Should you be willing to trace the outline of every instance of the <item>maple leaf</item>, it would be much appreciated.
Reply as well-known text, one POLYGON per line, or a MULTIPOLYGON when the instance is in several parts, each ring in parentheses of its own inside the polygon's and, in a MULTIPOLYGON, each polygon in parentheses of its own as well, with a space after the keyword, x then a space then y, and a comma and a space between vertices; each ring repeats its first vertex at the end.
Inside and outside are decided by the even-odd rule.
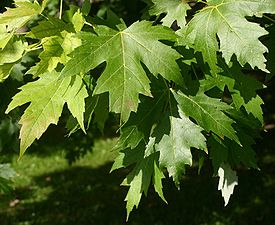
POLYGON ((235 171, 232 170, 230 165, 226 164, 224 164, 219 168, 218 172, 218 176, 220 177, 218 186, 218 190, 221 190, 223 198, 224 198, 225 206, 228 204, 230 197, 233 194, 234 188, 237 184, 238 186, 238 178, 235 171))
POLYGON ((154 124, 158 123, 161 119, 163 115, 162 111, 161 111, 165 104, 165 96, 162 94, 158 96, 154 96, 154 98, 142 98, 141 104, 140 102, 137 113, 132 113, 131 116, 125 125, 122 127, 120 139, 118 145, 123 149, 128 147, 135 148, 142 140, 147 141, 150 137, 151 130, 154 124))
POLYGON ((81 73, 85 73, 96 67, 103 62, 107 63, 106 68, 97 81, 94 94, 100 94, 105 92, 109 92, 109 107, 111 111, 121 114, 122 121, 127 121, 131 112, 137 110, 139 94, 151 96, 150 89, 149 80, 142 66, 141 61, 145 64, 151 73, 156 76, 160 74, 168 80, 171 80, 181 85, 184 83, 178 66, 176 61, 181 55, 168 46, 158 41, 165 40, 175 41, 176 36, 171 29, 160 26, 152 26, 151 22, 145 21, 141 21, 133 24, 129 27, 121 31, 114 30, 105 26, 98 26, 94 29, 97 35, 90 33, 85 33, 82 35, 83 45, 77 48, 71 55, 72 59, 67 63, 61 73, 61 77, 70 76, 81 73))
POLYGON ((178 26, 180 27, 184 27, 186 25, 186 21, 185 17, 187 16, 187 10, 191 9, 191 8, 187 2, 188 1, 182 0, 168 0, 170 1, 164 0, 152 0, 153 4, 150 9, 149 12, 150 15, 155 15, 159 16, 163 13, 167 13, 165 17, 161 20, 162 24, 165 26, 171 27, 174 22, 176 21, 178 26))
POLYGON ((249 168, 259 169, 258 168, 256 157, 256 154, 252 147, 255 143, 254 139, 246 133, 254 133, 251 129, 247 127, 240 129, 238 129, 238 136, 242 145, 242 146, 238 145, 233 141, 228 139, 222 140, 215 135, 211 135, 211 136, 208 140, 210 155, 211 160, 212 158, 212 163, 214 171, 214 174, 217 174, 219 167, 224 163, 229 162, 232 166, 236 166, 243 165, 249 168))
POLYGON ((153 151, 148 156, 144 155, 147 148, 151 148, 153 146, 145 146, 141 145, 134 149, 127 149, 120 153, 120 154, 116 159, 112 169, 113 170, 135 164, 133 169, 127 176, 122 183, 123 186, 128 186, 130 187, 126 196, 125 201, 127 201, 126 210, 127 208, 127 220, 128 220, 130 213, 135 206, 137 208, 141 199, 143 193, 147 194, 148 189, 152 180, 154 184, 155 190, 166 203, 166 201, 163 195, 162 188, 162 180, 164 176, 163 172, 159 168, 157 164, 158 154, 153 151))
POLYGON ((18 40, 14 39, 14 40, 9 41, 5 47, 5 48, 0 51, 0 65, 2 65, 8 63, 13 63, 17 61, 22 58, 24 52, 26 47, 26 43, 24 43, 20 40, 18 40))
POLYGON ((6 79, 7 79, 14 65, 14 63, 9 63, 11 64, 6 64, 0 65, 0 82, 2 82, 6 79))
POLYGON ((84 121, 85 104, 85 100, 88 96, 88 94, 85 86, 80 76, 76 76, 72 78, 70 85, 63 97, 67 104, 68 108, 70 111, 73 117, 76 118, 79 124, 81 129, 85 132, 84 121))
POLYGON ((186 116, 189 116, 196 120, 199 126, 205 129, 207 132, 212 131, 222 138, 225 136, 232 140, 233 140, 240 144, 240 142, 236 134, 236 132, 231 125, 235 122, 222 112, 230 109, 232 107, 220 101, 219 99, 211 98, 203 94, 200 94, 196 96, 188 96, 181 92, 177 93, 173 91, 173 95, 178 103, 180 108, 186 116))
POLYGON ((263 71, 267 71, 265 64, 266 60, 263 54, 269 50, 259 41, 259 37, 260 37, 269 33, 257 23, 250 22, 245 18, 248 16, 262 16, 263 13, 275 13, 275 0, 209 0, 206 7, 196 14, 192 20, 188 24, 184 32, 189 43, 193 46, 195 50, 201 52, 206 63, 208 63, 213 73, 218 73, 217 60, 216 52, 220 50, 227 64, 228 64, 234 53, 242 66, 248 63, 254 68, 257 67, 263 71), (218 35, 219 41, 218 43, 217 37, 218 35))
POLYGON ((17 40, 14 38, 13 38, 9 40, 9 41, 5 46, 0 52, 0 82, 4 81, 9 75, 13 67, 23 56, 27 45, 23 42, 21 40, 17 40))
POLYGON ((159 161, 161 166, 166 167, 168 171, 170 176, 172 176, 175 183, 177 187, 179 187, 180 179, 182 174, 185 170, 185 165, 192 166, 192 160, 191 147, 204 150, 206 151, 206 139, 201 132, 203 129, 194 123, 186 116, 179 110, 179 117, 175 117, 171 115, 166 119, 162 119, 159 125, 154 132, 157 138, 155 149, 160 152, 160 157, 159 161))
POLYGON ((42 41, 43 50, 39 55, 40 61, 36 65, 32 67, 25 73, 30 74, 31 74, 35 77, 39 76, 39 75, 47 72, 51 72, 57 67, 58 63, 64 64, 71 58, 68 56, 73 50, 73 49, 81 45, 81 40, 75 37, 73 33, 68 33, 67 31, 63 31, 60 36, 52 36, 43 38, 42 41))
POLYGON ((7 30, 6 25, 2 24, 0 24, 0 49, 6 48, 5 47, 8 43, 12 37, 13 35, 12 33, 8 33, 7 30))
POLYGON ((28 147, 32 144, 35 139, 39 139, 46 130, 50 124, 57 124, 64 105, 67 101, 68 107, 73 115, 77 118, 80 123, 81 127, 83 127, 82 120, 83 120, 84 104, 84 100, 87 96, 87 92, 81 84, 81 78, 77 77, 70 77, 60 80, 58 78, 58 73, 54 71, 53 72, 45 74, 38 80, 27 84, 21 87, 21 91, 14 96, 6 111, 8 113, 15 108, 29 102, 30 104, 25 111, 19 122, 22 126, 20 132, 20 156, 22 156, 28 147))
POLYGON ((72 24, 70 23, 66 23, 63 21, 57 18, 52 17, 48 17, 48 19, 46 20, 39 21, 37 26, 31 28, 31 30, 26 36, 31 38, 42 39, 46 37, 57 36, 63 36, 60 34, 64 31, 66 31, 70 33, 74 33, 74 29, 72 24))
POLYGON ((206 75, 205 77, 206 79, 201 81, 201 91, 205 92, 209 90, 214 87, 218 87, 222 92, 227 87, 231 94, 234 105, 237 110, 238 110, 243 106, 246 110, 248 114, 250 113, 263 124, 263 112, 261 106, 264 102, 263 101, 256 91, 262 89, 263 85, 258 81, 254 78, 247 75, 243 74, 239 67, 240 66, 235 65, 231 67, 222 66, 223 72, 222 72, 216 76, 212 76, 206 75))
POLYGON ((147 193, 154 171, 154 155, 144 158, 140 158, 132 172, 128 175, 122 183, 122 185, 126 186, 130 186, 130 187, 126 196, 125 201, 127 201, 126 207, 127 211, 127 220, 128 220, 130 213, 133 209, 135 207, 137 208, 139 204, 143 192, 147 193))
POLYGON ((7 9, 4 13, 0 15, 0 24, 5 24, 7 27, 7 31, 11 31, 22 27, 35 16, 39 14, 41 14, 44 9, 46 2, 44 0, 41 6, 35 0, 34 3, 33 3, 27 0, 15 0, 14 3, 15 1, 16 8, 7 8, 7 9))

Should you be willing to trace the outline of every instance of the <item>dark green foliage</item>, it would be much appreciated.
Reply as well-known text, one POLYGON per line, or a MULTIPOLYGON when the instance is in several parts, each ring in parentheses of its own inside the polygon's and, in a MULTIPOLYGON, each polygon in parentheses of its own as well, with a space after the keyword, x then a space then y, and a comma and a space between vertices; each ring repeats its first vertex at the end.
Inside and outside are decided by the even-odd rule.
MULTIPOLYGON (((15 110, 23 110, 20 120, 20 158, 37 139, 38 141, 51 124, 66 123, 72 143, 77 139, 81 139, 77 148, 72 144, 66 153, 70 163, 86 153, 87 145, 91 145, 99 130, 103 133, 114 129, 107 126, 106 121, 110 121, 110 117, 116 118, 116 130, 120 135, 116 149, 120 151, 112 169, 131 168, 122 185, 130 186, 126 197, 127 219, 134 207, 138 207, 143 193, 147 195, 151 183, 160 197, 165 201, 162 182, 166 176, 172 177, 178 189, 188 169, 197 162, 201 171, 204 161, 211 159, 214 175, 220 176, 218 188, 221 192, 226 206, 238 180, 236 172, 240 166, 258 169, 256 155, 253 146, 262 128, 271 128, 265 123, 262 109, 264 102, 259 93, 274 75, 274 43, 274 24, 275 4, 274 0, 208 0, 203 2, 175 0, 121 1, 117 0, 84 2, 80 1, 43 1, 15 0, 13 5, 0 14, 0 80, 5 88, 9 86, 12 79, 23 83, 18 93, 12 93, 6 100, 13 97, 5 112, 17 114, 15 110), (81 138, 86 133, 86 139, 81 138)), ((9 138, 17 133, 17 116, 11 115, 13 119, 4 118, 0 125, 0 132, 7 132, 9 138)), ((6 138, 2 145, 6 146, 10 139, 6 138)))

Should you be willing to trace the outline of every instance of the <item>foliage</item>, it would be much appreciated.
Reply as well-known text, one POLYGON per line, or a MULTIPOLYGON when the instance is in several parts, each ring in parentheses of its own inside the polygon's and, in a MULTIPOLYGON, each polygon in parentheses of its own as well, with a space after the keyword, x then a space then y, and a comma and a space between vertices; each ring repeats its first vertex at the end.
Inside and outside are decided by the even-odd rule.
POLYGON ((57 124, 66 104, 72 116, 68 119, 72 133, 80 128, 85 132, 93 121, 102 131, 109 114, 118 114, 120 118, 119 127, 120 136, 116 149, 121 152, 114 162, 112 170, 127 167, 132 168, 122 184, 130 187, 126 198, 127 218, 134 207, 138 207, 142 194, 147 194, 151 182, 161 198, 166 202, 162 189, 162 179, 167 176, 172 177, 178 188, 187 167, 193 164, 192 153, 199 154, 200 165, 205 158, 211 158, 214 174, 220 177, 218 188, 222 193, 226 205, 238 180, 235 169, 240 165, 250 168, 258 168, 252 146, 263 125, 262 100, 257 93, 264 85, 251 76, 253 72, 262 73, 268 77, 272 77, 274 71, 270 63, 273 49, 267 47, 274 32, 274 26, 275 2, 271 0, 213 0, 193 2, 178 0, 165 1, 159 0, 145 1, 148 5, 141 20, 128 25, 107 7, 105 11, 96 15, 91 15, 88 1, 80 8, 73 6, 63 12, 59 11, 59 18, 46 13, 47 0, 43 0, 41 4, 27 0, 15 0, 15 8, 9 8, 0 15, 0 81, 8 79, 14 67, 30 53, 39 51, 34 64, 24 73, 32 76, 33 80, 26 82, 14 96, 6 111, 8 113, 18 107, 29 103, 20 120, 20 157, 24 154, 27 148, 46 131, 50 124, 57 124), (34 18, 37 22, 29 23, 34 18), (28 29, 23 34, 21 29, 28 29))
POLYGON ((0 164, 0 191, 9 192, 11 192, 12 189, 10 185, 11 183, 11 179, 15 177, 16 173, 15 173, 14 169, 11 168, 9 164, 0 164))

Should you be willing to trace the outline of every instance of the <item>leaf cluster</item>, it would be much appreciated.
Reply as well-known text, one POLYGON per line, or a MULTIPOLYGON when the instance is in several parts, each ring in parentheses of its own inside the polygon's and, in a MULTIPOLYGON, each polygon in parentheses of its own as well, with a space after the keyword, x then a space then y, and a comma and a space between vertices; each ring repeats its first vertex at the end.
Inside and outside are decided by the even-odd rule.
POLYGON ((258 168, 254 151, 252 147, 263 125, 262 99, 256 92, 264 87, 263 83, 254 78, 251 71, 262 72, 267 78, 273 76, 272 49, 268 50, 269 32, 274 28, 275 0, 212 0, 193 2, 182 0, 148 0, 142 19, 127 26, 125 22, 108 8, 101 14, 91 16, 89 2, 85 1, 82 8, 74 7, 60 13, 59 18, 47 14, 44 10, 47 4, 46 0, 41 3, 24 0, 15 0, 15 8, 9 8, 0 15, 0 78, 2 82, 8 78, 13 68, 29 53, 38 51, 37 62, 24 73, 33 76, 33 82, 27 82, 13 98, 7 109, 6 113, 20 106, 28 104, 20 120, 20 157, 24 154, 28 147, 46 131, 50 124, 57 124, 66 104, 72 116, 67 123, 70 135, 80 128, 84 133, 93 122, 102 130, 110 113, 117 114, 120 119, 118 131, 120 135, 117 147, 119 154, 113 165, 112 170, 126 167, 133 168, 122 184, 130 187, 126 199, 128 217, 133 208, 138 206, 143 193, 146 195, 151 182, 160 197, 166 202, 162 189, 162 180, 167 176, 171 177, 178 188, 187 168, 193 165, 192 151, 198 151, 200 156, 200 168, 204 159, 211 159, 214 174, 220 177, 218 188, 222 193, 226 206, 238 180, 235 170, 239 164, 249 168, 258 168), (39 22, 24 33, 19 33, 32 19, 39 17, 39 22), (263 17, 269 18, 269 23, 264 22, 263 17))

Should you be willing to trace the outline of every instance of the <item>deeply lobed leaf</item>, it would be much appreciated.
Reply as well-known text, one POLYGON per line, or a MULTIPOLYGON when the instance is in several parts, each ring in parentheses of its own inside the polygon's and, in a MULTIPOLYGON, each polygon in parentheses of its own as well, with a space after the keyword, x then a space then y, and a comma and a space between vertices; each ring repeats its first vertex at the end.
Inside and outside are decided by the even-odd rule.
POLYGON ((265 63, 266 61, 264 55, 268 50, 259 40, 259 38, 267 34, 267 31, 258 24, 250 22, 245 18, 248 16, 262 16, 263 13, 275 13, 275 2, 271 0, 209 0, 206 7, 196 14, 192 20, 188 24, 185 30, 185 36, 196 51, 202 52, 203 58, 209 65, 214 74, 218 73, 219 69, 217 67, 217 51, 221 51, 224 58, 228 64, 232 57, 235 53, 239 63, 243 66, 247 63, 253 68, 257 67, 263 71, 267 71, 265 63), (217 35, 219 39, 219 43, 217 39, 217 35))
POLYGON ((87 96, 87 92, 81 83, 82 83, 81 78, 77 77, 69 77, 58 81, 58 73, 54 71, 53 72, 45 74, 38 80, 27 84, 21 87, 21 91, 14 96, 6 111, 8 113, 15 108, 29 102, 30 104, 24 113, 19 122, 22 126, 20 132, 20 156, 22 156, 28 147, 33 143, 35 139, 39 139, 46 130, 50 124, 57 124, 58 120, 61 115, 64 104, 67 102, 69 108, 72 113, 78 120, 83 129, 84 100, 87 96))
POLYGON ((150 82, 142 66, 142 61, 152 73, 156 76, 160 74, 168 80, 171 80, 181 85, 184 83, 178 66, 176 60, 181 57, 177 52, 170 47, 158 41, 163 40, 175 41, 176 36, 170 29, 160 26, 154 26, 149 22, 144 21, 134 23, 128 28, 122 31, 114 30, 105 26, 98 26, 94 29, 97 35, 90 33, 85 33, 82 35, 83 45, 76 49, 71 56, 72 58, 61 72, 61 77, 74 75, 81 72, 85 73, 106 61, 106 68, 98 80, 95 89, 94 94, 100 94, 105 92, 109 92, 109 107, 111 111, 121 114, 122 121, 127 121, 131 112, 137 110, 138 102, 138 95, 141 94, 151 96, 149 83, 150 82))

